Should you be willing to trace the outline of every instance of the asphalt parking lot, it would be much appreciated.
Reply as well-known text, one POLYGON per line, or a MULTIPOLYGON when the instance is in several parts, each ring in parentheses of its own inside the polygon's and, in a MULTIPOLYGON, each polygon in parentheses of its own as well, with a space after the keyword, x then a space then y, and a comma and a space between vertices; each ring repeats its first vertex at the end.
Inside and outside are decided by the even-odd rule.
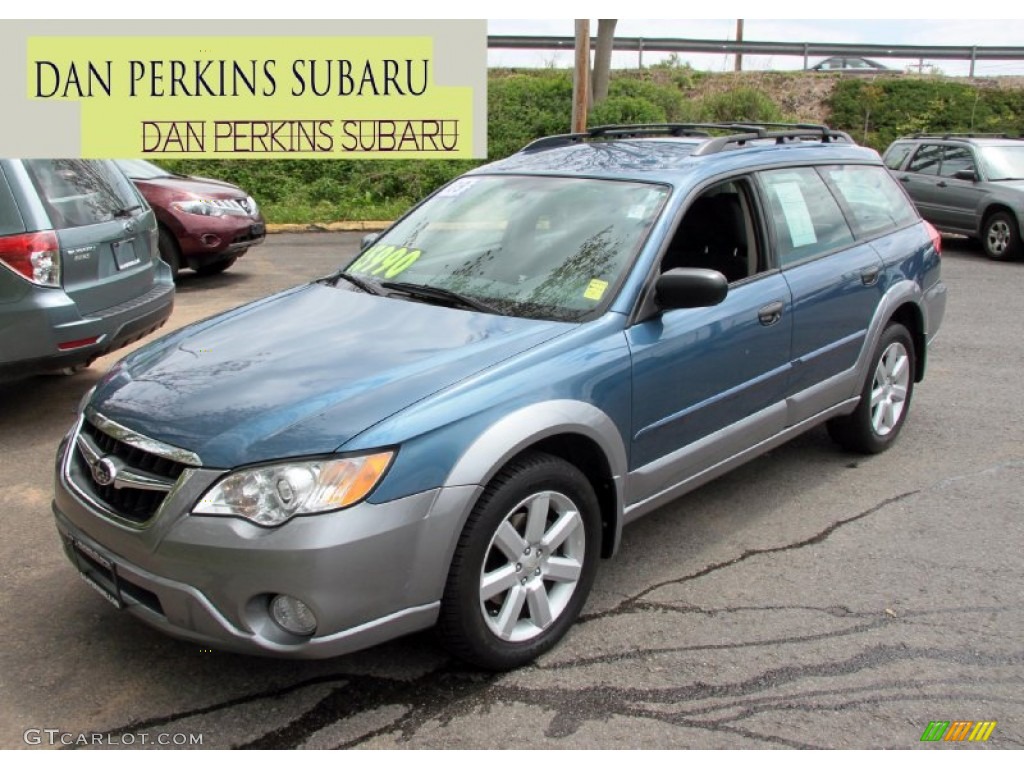
MULTIPOLYGON (((0 607, 0 748, 38 748, 85 741, 138 747, 161 743, 209 747, 520 748, 734 748, 795 747, 965 749, 1024 747, 1024 580, 1022 574, 1024 487, 1024 263, 992 263, 960 241, 946 241, 944 265, 950 305, 899 443, 885 455, 867 458, 841 453, 820 428, 626 528, 620 556, 603 563, 582 619, 558 648, 530 667, 504 675, 483 675, 448 659, 428 632, 333 661, 279 661, 211 652, 164 636, 112 608, 79 580, 63 554, 50 515, 53 454, 81 396, 115 360, 104 357, 86 372, 0 385, 0 485, 4 490, 0 607), (919 741, 929 721, 997 721, 985 744, 919 741)), ((206 279, 184 274, 172 319, 165 331, 328 272, 356 251, 357 234, 273 235, 225 274, 206 279)))

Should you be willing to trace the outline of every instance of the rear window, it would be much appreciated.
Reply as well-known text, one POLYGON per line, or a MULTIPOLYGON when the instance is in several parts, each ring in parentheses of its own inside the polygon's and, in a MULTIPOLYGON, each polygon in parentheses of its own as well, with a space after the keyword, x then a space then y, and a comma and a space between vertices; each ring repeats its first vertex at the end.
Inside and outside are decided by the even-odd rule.
POLYGON ((864 166, 824 167, 823 172, 842 200, 853 219, 853 224, 859 236, 868 236, 907 226, 917 221, 917 215, 900 188, 887 171, 879 167, 864 166))
POLYGON ((2 168, 0 168, 0 236, 24 232, 24 224, 17 206, 14 200, 2 168))
POLYGON ((130 181, 111 163, 106 161, 71 159, 37 159, 24 162, 55 228, 77 227, 109 221, 141 206, 140 201, 130 181))

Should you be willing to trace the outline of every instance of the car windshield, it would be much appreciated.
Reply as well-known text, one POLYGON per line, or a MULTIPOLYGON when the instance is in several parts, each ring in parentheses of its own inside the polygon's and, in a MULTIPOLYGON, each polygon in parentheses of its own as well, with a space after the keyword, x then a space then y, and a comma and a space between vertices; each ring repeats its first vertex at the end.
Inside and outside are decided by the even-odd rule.
POLYGON ((137 159, 129 160, 116 160, 117 163, 122 170, 129 178, 143 180, 162 178, 170 178, 175 175, 171 173, 151 162, 137 159))
POLYGON ((986 167, 985 169, 989 180, 993 181, 1017 179, 1024 179, 1024 143, 1020 146, 992 146, 984 147, 981 153, 986 167))
POLYGON ((390 230, 346 268, 347 273, 387 284, 395 282, 450 290, 509 315, 572 321, 582 320, 607 304, 662 208, 669 191, 666 186, 636 182, 533 176, 475 176, 459 179, 438 192, 390 230))

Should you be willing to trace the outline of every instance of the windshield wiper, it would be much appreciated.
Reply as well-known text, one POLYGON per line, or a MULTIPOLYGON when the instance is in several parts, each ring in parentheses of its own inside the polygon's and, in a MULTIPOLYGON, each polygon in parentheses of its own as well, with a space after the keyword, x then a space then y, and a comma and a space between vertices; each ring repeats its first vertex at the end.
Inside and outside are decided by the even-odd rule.
POLYGON ((375 295, 385 295, 385 291, 381 290, 380 285, 374 281, 370 281, 349 273, 343 272, 339 272, 317 282, 336 286, 339 279, 344 279, 359 288, 363 291, 375 295))
POLYGON ((442 300, 455 306, 459 306, 491 314, 504 315, 505 313, 490 304, 445 288, 401 282, 382 282, 381 287, 397 291, 413 296, 442 300))
POLYGON ((134 212, 142 209, 142 204, 137 204, 133 206, 121 208, 114 211, 112 215, 116 218, 122 218, 131 216, 134 212))

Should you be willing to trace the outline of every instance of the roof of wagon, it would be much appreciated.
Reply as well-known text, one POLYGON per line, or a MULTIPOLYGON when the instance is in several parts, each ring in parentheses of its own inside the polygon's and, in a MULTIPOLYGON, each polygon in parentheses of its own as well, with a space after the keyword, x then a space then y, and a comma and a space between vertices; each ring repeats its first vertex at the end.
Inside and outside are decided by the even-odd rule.
POLYGON ((704 176, 741 169, 775 165, 832 162, 878 162, 878 155, 872 150, 855 145, 848 135, 820 126, 798 126, 777 131, 771 127, 740 125, 721 126, 705 124, 699 127, 713 129, 725 135, 712 135, 689 124, 684 131, 670 126, 667 132, 660 126, 616 126, 593 129, 588 133, 540 138, 514 155, 479 168, 474 173, 500 173, 589 176, 611 178, 643 178, 671 183, 695 173, 704 176))

